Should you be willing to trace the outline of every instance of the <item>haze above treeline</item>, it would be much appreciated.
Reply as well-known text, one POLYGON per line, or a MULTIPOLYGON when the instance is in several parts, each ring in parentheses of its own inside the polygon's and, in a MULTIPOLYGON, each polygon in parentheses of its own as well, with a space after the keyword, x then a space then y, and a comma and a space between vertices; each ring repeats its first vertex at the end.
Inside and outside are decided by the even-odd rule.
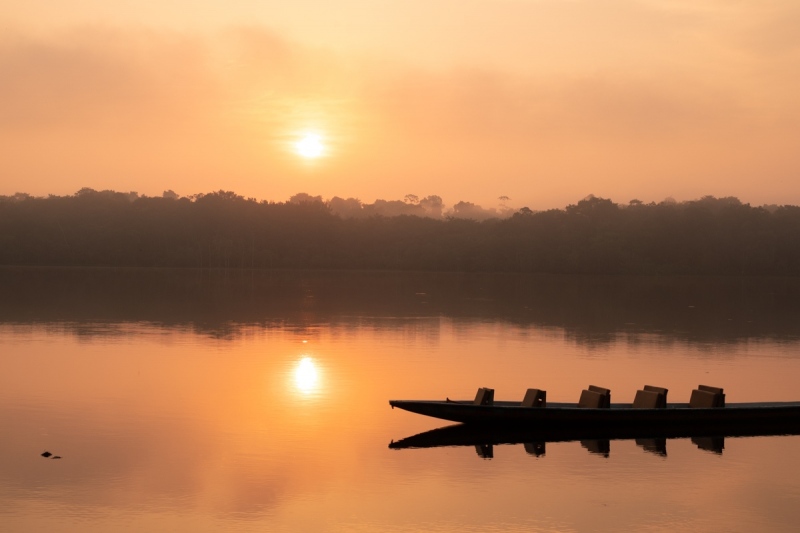
POLYGON ((34 197, 23 193, 0 197, 0 265, 31 266, 358 269, 565 273, 751 274, 800 275, 800 206, 752 206, 733 197, 644 203, 635 199, 625 205, 591 195, 562 209, 542 211, 508 208, 502 196, 496 209, 461 201, 447 209, 440 196, 419 197, 409 193, 403 200, 378 200, 372 204, 336 197, 327 200, 301 192, 285 202, 260 201, 225 191, 181 197, 169 190, 159 197, 84 188, 70 196, 34 197))

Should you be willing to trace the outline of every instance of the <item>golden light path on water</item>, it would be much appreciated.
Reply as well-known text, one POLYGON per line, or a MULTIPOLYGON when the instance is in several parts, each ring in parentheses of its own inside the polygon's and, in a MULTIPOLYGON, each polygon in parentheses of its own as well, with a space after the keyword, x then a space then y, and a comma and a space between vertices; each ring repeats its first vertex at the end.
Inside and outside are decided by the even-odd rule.
POLYGON ((576 401, 580 388, 596 381, 612 389, 622 402, 646 382, 657 379, 680 402, 700 379, 725 386, 730 398, 794 400, 800 367, 797 344, 764 340, 696 345, 666 336, 625 338, 598 344, 579 343, 559 330, 444 317, 429 320, 389 319, 321 326, 307 342, 294 328, 259 329, 232 341, 186 330, 130 323, 114 330, 103 324, 73 330, 64 325, 0 325, 0 427, 6 428, 0 447, 0 531, 60 531, 80 533, 115 531, 352 531, 468 533, 491 531, 795 531, 800 515, 797 504, 800 437, 725 438, 723 453, 688 439, 670 439, 664 446, 612 439, 607 452, 596 442, 547 442, 545 455, 531 455, 522 443, 496 445, 490 457, 472 445, 390 450, 388 444, 450 424, 390 408, 387 401, 396 398, 470 398, 478 385, 495 388, 499 399, 521 399, 527 387, 545 388, 554 401, 576 401), (57 461, 40 456, 45 449, 64 457, 57 461), (658 479, 658 497, 653 496, 653 479, 658 479))
POLYGON ((320 381, 319 372, 313 358, 304 355, 297 363, 294 370, 294 383, 297 390, 306 396, 318 391, 320 381))

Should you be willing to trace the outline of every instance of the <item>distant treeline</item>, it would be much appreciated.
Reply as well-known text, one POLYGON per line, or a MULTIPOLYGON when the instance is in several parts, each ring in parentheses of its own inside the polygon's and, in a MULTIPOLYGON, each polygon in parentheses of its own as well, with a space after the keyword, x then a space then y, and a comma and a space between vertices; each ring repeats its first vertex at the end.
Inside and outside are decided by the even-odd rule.
POLYGON ((475 220, 455 217, 435 218, 411 215, 342 217, 318 197, 298 195, 286 203, 258 201, 222 191, 182 199, 171 193, 160 197, 84 189, 72 196, 37 198, 22 194, 0 198, 0 261, 1 265, 239 268, 368 269, 566 273, 757 274, 800 275, 800 206, 751 207, 735 198, 705 197, 696 201, 618 205, 607 199, 590 196, 562 210, 535 212, 525 208, 504 219, 475 220))

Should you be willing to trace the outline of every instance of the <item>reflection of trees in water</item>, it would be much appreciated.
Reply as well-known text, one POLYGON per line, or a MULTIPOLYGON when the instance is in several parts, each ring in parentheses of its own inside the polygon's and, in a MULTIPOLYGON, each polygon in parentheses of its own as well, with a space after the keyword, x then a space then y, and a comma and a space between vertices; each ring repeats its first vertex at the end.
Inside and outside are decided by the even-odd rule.
POLYGON ((251 328, 295 328, 301 336, 313 337, 322 325, 345 334, 366 327, 403 330, 404 334, 437 338, 443 317, 466 329, 487 321, 502 322, 525 329, 531 326, 582 344, 599 347, 613 343, 734 342, 751 339, 800 340, 800 278, 712 277, 544 276, 518 274, 476 274, 160 269, 5 269, 0 269, 0 286, 4 287, 4 297, 0 301, 0 322, 23 324, 47 323, 49 327, 68 327, 81 336, 125 334, 115 325, 139 322, 185 329, 223 339, 239 337, 251 328))

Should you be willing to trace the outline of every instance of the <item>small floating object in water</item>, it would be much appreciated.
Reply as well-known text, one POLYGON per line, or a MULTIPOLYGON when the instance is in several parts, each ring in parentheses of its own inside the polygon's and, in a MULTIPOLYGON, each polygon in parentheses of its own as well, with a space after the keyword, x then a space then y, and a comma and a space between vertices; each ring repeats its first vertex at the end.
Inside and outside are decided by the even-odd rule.
POLYGON ((47 458, 53 455, 51 452, 47 451, 46 451, 42 453, 41 456, 47 458))
POLYGON ((62 457, 57 455, 55 455, 51 457, 53 458, 51 459, 61 459, 62 457))

